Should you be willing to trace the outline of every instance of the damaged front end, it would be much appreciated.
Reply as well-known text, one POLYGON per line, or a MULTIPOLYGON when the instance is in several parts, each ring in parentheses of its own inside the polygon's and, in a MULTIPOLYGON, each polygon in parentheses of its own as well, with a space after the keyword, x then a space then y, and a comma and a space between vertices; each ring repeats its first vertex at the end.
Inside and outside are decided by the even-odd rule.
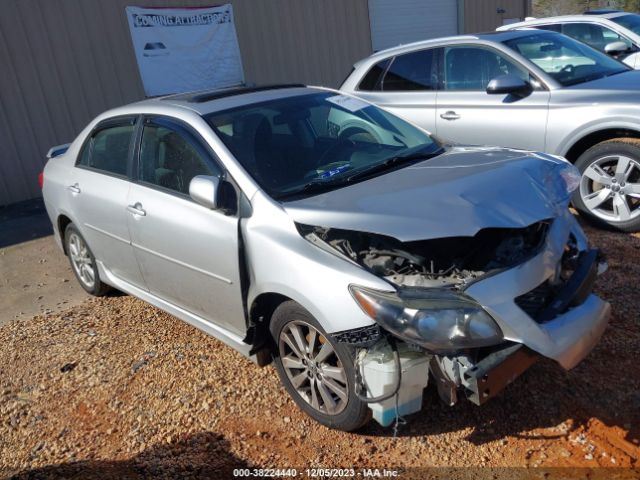
POLYGON ((550 244, 557 241, 556 237, 567 234, 568 238, 556 261, 555 273, 532 291, 517 295, 519 285, 502 285, 516 293, 510 299, 514 311, 544 329, 543 323, 552 321, 588 299, 602 262, 598 252, 578 243, 574 234, 569 234, 565 216, 554 219, 542 220, 522 228, 483 228, 472 237, 454 237, 405 242, 383 235, 329 228, 298 225, 299 232, 311 243, 356 264, 389 283, 390 291, 380 291, 356 285, 350 285, 351 295, 365 313, 377 323, 369 327, 334 333, 335 340, 352 345, 356 349, 357 385, 364 392, 361 398, 369 401, 376 420, 383 425, 389 425, 395 416, 418 412, 421 407, 422 391, 430 379, 436 384, 441 400, 450 405, 456 403, 461 388, 468 400, 480 405, 496 395, 540 358, 540 354, 502 328, 505 321, 498 322, 490 304, 472 294, 475 285, 524 265, 549 261, 550 244), (555 228, 554 238, 548 238, 556 220, 562 224, 555 228))
POLYGON ((412 287, 427 288, 450 287, 458 289, 492 271, 513 267, 538 253, 542 247, 551 221, 544 220, 523 228, 485 228, 472 237, 459 237, 439 238, 421 241, 401 242, 391 237, 371 233, 298 225, 298 229, 303 236, 316 245, 328 247, 397 287, 412 287))
POLYGON ((298 225, 300 233, 311 242, 343 257, 387 281, 395 291, 379 291, 355 285, 350 286, 351 295, 366 314, 384 329, 405 342, 416 345, 430 352, 444 354, 468 348, 479 348, 498 344, 503 341, 502 332, 492 317, 472 298, 464 293, 464 289, 485 276, 516 266, 538 254, 544 245, 551 221, 541 221, 524 228, 488 228, 480 230, 475 236, 433 239, 423 241, 403 242, 383 235, 298 225))

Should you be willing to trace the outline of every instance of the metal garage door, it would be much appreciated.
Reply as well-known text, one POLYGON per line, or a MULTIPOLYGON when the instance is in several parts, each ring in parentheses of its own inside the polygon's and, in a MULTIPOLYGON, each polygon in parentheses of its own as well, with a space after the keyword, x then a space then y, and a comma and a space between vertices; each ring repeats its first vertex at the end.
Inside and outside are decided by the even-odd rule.
POLYGON ((377 51, 387 48, 420 40, 458 34, 458 2, 454 0, 369 0, 369 12, 373 50, 377 51))

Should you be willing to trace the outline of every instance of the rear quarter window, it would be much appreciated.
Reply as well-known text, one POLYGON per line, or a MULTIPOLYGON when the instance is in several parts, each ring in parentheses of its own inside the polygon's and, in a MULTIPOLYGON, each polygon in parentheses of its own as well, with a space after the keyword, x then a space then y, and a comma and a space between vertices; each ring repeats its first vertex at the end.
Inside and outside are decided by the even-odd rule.
POLYGON ((382 77, 386 70, 390 62, 390 59, 386 59, 380 62, 379 62, 370 69, 361 81, 358 87, 359 90, 364 91, 379 91, 382 77))

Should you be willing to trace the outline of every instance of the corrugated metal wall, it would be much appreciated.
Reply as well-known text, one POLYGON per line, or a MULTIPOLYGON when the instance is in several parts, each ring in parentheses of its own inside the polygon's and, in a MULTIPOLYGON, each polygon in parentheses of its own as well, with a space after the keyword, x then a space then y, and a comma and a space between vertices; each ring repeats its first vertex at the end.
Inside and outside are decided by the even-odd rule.
POLYGON ((478 33, 492 31, 502 24, 503 20, 515 18, 519 18, 523 19, 531 14, 530 0, 464 0, 464 33, 478 33))
MULTIPOLYGON (((106 109, 140 99, 144 97, 124 10, 127 5, 146 6, 206 6, 230 2, 207 0, 2 0, 0 24, 0 206, 40 195, 36 179, 43 166, 45 154, 50 146, 70 141, 95 116, 106 109)), ((337 86, 349 72, 353 62, 370 54, 371 48, 367 0, 232 0, 246 81, 258 83, 296 82, 337 86)))
POLYGON ((369 15, 371 26, 373 51, 376 51, 416 41, 453 35, 458 34, 458 0, 406 0, 390 2, 389 0, 369 0, 369 15))

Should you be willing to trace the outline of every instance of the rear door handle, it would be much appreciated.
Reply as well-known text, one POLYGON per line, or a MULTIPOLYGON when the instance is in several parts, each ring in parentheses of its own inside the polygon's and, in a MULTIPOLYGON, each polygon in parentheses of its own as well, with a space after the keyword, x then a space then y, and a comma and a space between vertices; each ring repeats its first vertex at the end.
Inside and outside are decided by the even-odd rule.
POLYGON ((456 120, 460 118, 460 115, 458 114, 454 111, 448 111, 440 115, 441 118, 447 120, 456 120))
POLYGON ((144 216, 146 216, 146 212, 142 207, 142 206, 139 202, 132 205, 128 205, 127 207, 127 211, 135 215, 144 216))
POLYGON ((67 186, 67 190, 73 193, 74 194, 79 194, 81 191, 77 182, 75 184, 67 186))

